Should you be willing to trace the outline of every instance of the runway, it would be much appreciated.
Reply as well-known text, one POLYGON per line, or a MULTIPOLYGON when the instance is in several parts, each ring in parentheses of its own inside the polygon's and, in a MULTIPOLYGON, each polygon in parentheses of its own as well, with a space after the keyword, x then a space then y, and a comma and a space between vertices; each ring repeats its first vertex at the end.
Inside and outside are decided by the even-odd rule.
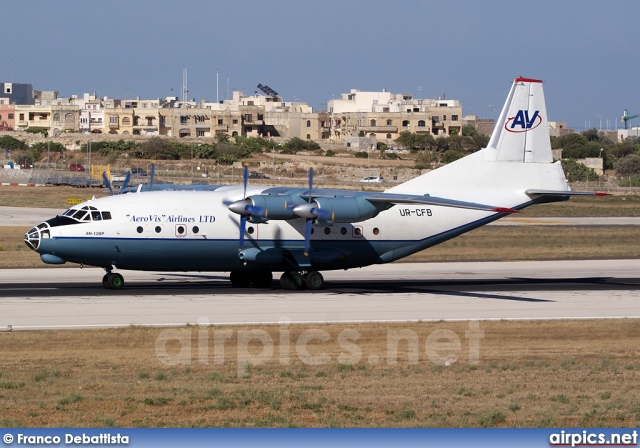
POLYGON ((271 289, 232 289, 225 273, 203 273, 121 272, 125 277, 125 288, 119 291, 106 290, 101 286, 102 270, 69 268, 16 269, 0 270, 0 331, 6 331, 9 325, 15 330, 67 328, 115 327, 132 325, 241 324, 268 323, 385 322, 454 320, 640 318, 640 260, 608 260, 604 261, 558 261, 455 263, 397 263, 339 272, 326 272, 327 290, 311 292, 283 291, 275 286, 271 289))

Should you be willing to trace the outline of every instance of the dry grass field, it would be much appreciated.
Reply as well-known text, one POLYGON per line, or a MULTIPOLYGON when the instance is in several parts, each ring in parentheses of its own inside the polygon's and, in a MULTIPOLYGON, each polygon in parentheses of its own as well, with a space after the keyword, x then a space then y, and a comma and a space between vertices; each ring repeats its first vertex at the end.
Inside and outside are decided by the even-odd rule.
POLYGON ((129 328, 108 330, 0 333, 0 426, 53 427, 164 427, 497 427, 637 427, 640 422, 640 322, 633 320, 594 320, 590 321, 480 322, 475 329, 468 323, 438 323, 225 327, 191 327, 169 330, 190 342, 190 353, 175 338, 158 344, 167 329, 129 328), (393 334, 409 334, 419 345, 415 354, 406 339, 393 344, 398 354, 387 346, 393 334), (275 345, 272 356, 257 339, 246 343, 250 329, 275 345), (229 331, 223 355, 214 341, 216 332, 229 331), (327 342, 316 339, 302 345, 302 334, 327 334, 327 342), (165 365, 156 352, 169 356, 164 362, 182 360, 178 365, 165 365), (238 363, 248 363, 245 376, 239 374, 238 363), (350 331, 346 342, 338 337, 344 331, 350 331), (286 350, 281 349, 283 340, 290 341, 286 350), (445 357, 451 361, 449 366, 443 365, 445 357))

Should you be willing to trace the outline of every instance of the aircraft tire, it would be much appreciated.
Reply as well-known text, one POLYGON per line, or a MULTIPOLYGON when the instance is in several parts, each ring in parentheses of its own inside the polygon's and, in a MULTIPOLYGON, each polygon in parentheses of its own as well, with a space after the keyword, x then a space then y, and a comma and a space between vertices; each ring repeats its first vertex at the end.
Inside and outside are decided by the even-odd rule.
POLYGON ((305 288, 305 280, 303 276, 299 273, 295 271, 292 271, 288 273, 288 275, 290 287, 289 289, 294 290, 301 290, 305 288))
POLYGON ((230 272, 230 280, 233 287, 240 287, 245 288, 250 286, 251 282, 251 277, 248 272, 235 271, 230 272))
POLYGON ((109 289, 108 284, 108 278, 109 274, 105 274, 102 279, 102 284, 105 289, 109 289))
POLYGON ((288 273, 286 272, 285 272, 281 275, 280 280, 280 285, 282 288, 283 289, 288 290, 292 289, 291 286, 289 279, 288 273))
POLYGON ((115 290, 121 290, 124 285, 124 279, 122 275, 118 273, 109 273, 111 274, 107 274, 106 288, 110 289, 115 290))
POLYGON ((323 289, 324 285, 324 279, 321 273, 317 271, 310 271, 307 275, 305 279, 305 284, 309 290, 318 290, 323 289))
POLYGON ((271 271, 259 271, 254 273, 253 274, 252 279, 252 283, 254 287, 259 288, 269 288, 271 285, 273 279, 273 275, 271 271))

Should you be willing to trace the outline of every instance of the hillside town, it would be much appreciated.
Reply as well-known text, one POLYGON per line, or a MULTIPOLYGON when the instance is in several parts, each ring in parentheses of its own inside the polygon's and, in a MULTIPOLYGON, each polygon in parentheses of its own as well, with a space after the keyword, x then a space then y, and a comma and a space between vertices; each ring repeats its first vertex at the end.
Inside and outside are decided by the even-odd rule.
MULTIPOLYGON (((409 94, 399 94, 386 91, 366 92, 355 89, 327 102, 327 111, 315 111, 307 103, 299 101, 285 101, 272 89, 259 83, 252 96, 240 91, 233 91, 230 99, 218 101, 190 101, 186 98, 168 97, 157 99, 116 99, 87 93, 66 98, 60 97, 58 92, 35 90, 31 84, 13 83, 0 83, 0 130, 24 130, 35 127, 45 129, 50 136, 68 133, 210 138, 221 132, 229 136, 256 137, 283 139, 299 138, 305 140, 343 143, 349 146, 382 142, 391 145, 403 131, 440 137, 461 134, 463 126, 471 126, 481 133, 489 135, 493 127, 493 119, 485 119, 474 116, 463 116, 463 106, 459 100, 445 98, 421 99, 409 94), (357 139, 363 137, 376 139, 364 143, 357 139)), ((566 123, 553 123, 550 127, 559 133, 566 132, 566 123)))

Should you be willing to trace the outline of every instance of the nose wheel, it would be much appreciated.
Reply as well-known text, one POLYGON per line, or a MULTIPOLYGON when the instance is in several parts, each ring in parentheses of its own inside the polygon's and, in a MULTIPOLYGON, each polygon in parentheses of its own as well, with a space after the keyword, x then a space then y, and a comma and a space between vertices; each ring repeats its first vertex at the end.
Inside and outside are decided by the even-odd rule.
POLYGON ((106 289, 117 290, 121 289, 124 285, 124 279, 122 275, 118 273, 114 273, 108 272, 110 273, 105 274, 102 280, 102 284, 106 289))

